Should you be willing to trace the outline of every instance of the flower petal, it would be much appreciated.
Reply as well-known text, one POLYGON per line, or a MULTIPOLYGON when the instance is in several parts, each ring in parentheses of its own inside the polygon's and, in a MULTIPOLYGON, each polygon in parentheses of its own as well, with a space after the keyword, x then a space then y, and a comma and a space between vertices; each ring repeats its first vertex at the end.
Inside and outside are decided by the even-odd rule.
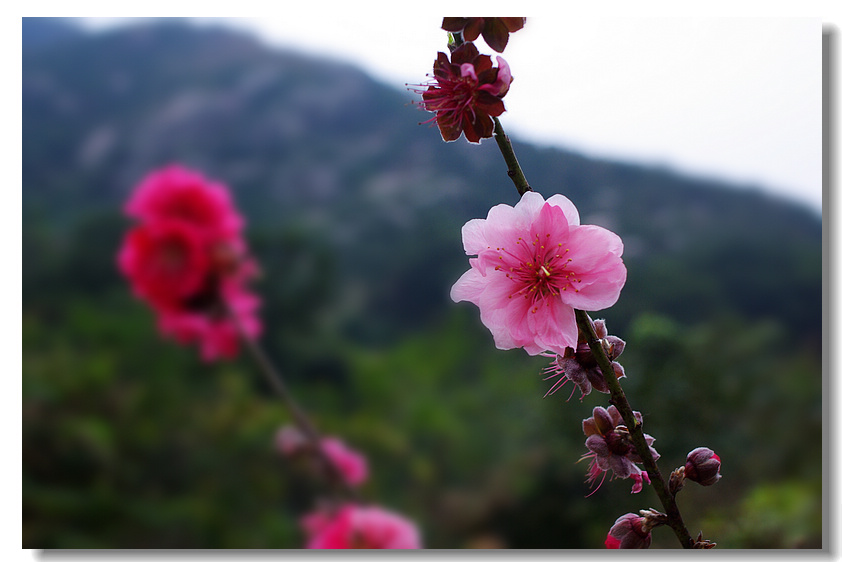
POLYGON ((471 268, 462 275, 456 282, 451 289, 450 295, 453 302, 468 301, 478 305, 481 296, 487 285, 487 281, 476 269, 471 268))

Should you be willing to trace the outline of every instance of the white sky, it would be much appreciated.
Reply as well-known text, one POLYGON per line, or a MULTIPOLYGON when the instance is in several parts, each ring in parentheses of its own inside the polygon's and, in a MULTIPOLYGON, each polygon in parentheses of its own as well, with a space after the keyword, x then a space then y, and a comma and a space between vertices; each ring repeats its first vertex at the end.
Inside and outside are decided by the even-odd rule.
MULTIPOLYGON (((734 15, 820 16, 816 17, 685 17, 642 17, 615 11, 567 14, 563 8, 529 18, 524 29, 512 35, 503 55, 510 65, 515 79, 505 101, 508 111, 501 118, 509 133, 525 141, 564 147, 591 155, 645 163, 662 164, 684 172, 742 183, 752 183, 822 209, 822 13, 802 1, 802 12, 748 11, 734 15)), ((354 12, 349 8, 326 10, 314 17, 314 8, 287 8, 281 16, 245 18, 197 18, 203 24, 222 24, 253 31, 267 43, 351 62, 395 88, 425 81, 437 51, 446 51, 446 33, 440 29, 441 16, 422 13, 420 7, 408 18, 391 10, 354 12)), ((110 25, 115 18, 100 18, 91 25, 110 25)), ((481 43, 480 52, 496 54, 481 43)))

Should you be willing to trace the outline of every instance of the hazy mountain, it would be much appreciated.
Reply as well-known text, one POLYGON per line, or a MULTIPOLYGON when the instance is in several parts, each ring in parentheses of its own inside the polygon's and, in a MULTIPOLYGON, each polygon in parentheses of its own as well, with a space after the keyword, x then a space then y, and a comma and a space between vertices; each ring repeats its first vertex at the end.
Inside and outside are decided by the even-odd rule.
MULTIPOLYGON (((55 20, 24 18, 23 89, 23 186, 24 246, 48 253, 58 234, 73 232, 93 214, 114 216, 133 185, 150 169, 172 161, 182 161, 230 184, 255 233, 298 232, 300 240, 322 246, 331 257, 333 292, 359 315, 365 313, 365 330, 375 339, 391 333, 394 325, 412 326, 433 316, 446 304, 448 287, 467 266, 460 244, 460 227, 469 218, 484 217, 491 205, 518 200, 495 144, 442 143, 436 129, 417 125, 429 116, 410 103, 414 96, 382 85, 351 66, 296 53, 267 48, 251 37, 220 29, 196 29, 180 21, 151 24, 94 35, 77 33, 55 20)), ((784 320, 806 339, 819 340, 821 312, 821 220, 813 211, 751 190, 684 176, 669 170, 588 158, 568 151, 516 143, 517 154, 533 187, 544 194, 563 192, 579 207, 584 222, 606 226, 624 237, 630 277, 619 304, 610 313, 622 324, 639 310, 659 310, 692 322, 729 309, 755 317, 773 316, 784 320)), ((26 250, 24 278, 36 278, 40 257, 26 250)), ((116 248, 120 223, 116 218, 102 227, 116 248)), ((263 259, 285 259, 278 252, 263 259)))

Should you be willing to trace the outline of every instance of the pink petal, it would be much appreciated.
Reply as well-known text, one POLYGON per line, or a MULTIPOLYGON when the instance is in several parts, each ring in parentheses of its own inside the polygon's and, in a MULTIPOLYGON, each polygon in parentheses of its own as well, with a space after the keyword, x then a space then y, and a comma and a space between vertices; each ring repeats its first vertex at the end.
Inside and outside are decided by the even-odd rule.
POLYGON ((599 276, 594 275, 584 276, 583 283, 577 285, 578 292, 566 291, 563 299, 570 305, 581 310, 592 311, 601 310, 612 306, 617 302, 620 292, 626 281, 626 270, 624 264, 620 262, 607 271, 601 272, 599 276))
POLYGON ((479 305, 480 297, 487 286, 487 282, 482 274, 475 269, 471 268, 461 276, 453 286, 450 293, 451 298, 454 302, 467 301, 479 305))
POLYGON ((560 194, 554 194, 545 201, 548 203, 562 209, 569 225, 580 225, 580 219, 578 211, 574 204, 566 197, 560 194))
POLYGON ((528 231, 529 227, 537 217, 545 203, 543 198, 538 192, 529 191, 524 194, 516 205, 515 210, 518 216, 517 225, 519 229, 528 231))
POLYGON ((487 249, 489 245, 487 242, 485 234, 486 220, 482 219, 472 219, 465 224, 462 228, 462 239, 466 255, 477 255, 482 251, 487 249))

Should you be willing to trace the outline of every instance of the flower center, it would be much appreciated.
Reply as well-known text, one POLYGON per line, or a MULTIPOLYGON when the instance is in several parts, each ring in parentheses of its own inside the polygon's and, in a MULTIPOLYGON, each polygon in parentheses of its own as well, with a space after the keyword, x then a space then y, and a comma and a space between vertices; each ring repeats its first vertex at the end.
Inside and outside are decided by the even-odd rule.
POLYGON ((426 110, 438 113, 430 121, 442 121, 448 126, 458 125, 468 114, 474 118, 474 99, 477 94, 478 83, 476 77, 469 74, 464 76, 452 76, 447 78, 439 77, 425 91, 415 90, 423 94, 423 104, 426 110))
POLYGON ((494 268, 506 272, 506 277, 515 282, 515 289, 508 298, 521 296, 531 301, 533 305, 532 313, 537 312, 538 305, 544 301, 548 307, 553 298, 560 297, 562 292, 570 290, 578 292, 576 285, 582 281, 571 268, 572 258, 567 257, 570 251, 560 243, 553 245, 548 242, 551 236, 548 232, 543 236, 536 234, 534 240, 526 241, 520 236, 516 242, 517 249, 510 251, 503 247, 496 248, 499 259, 504 263, 494 268))
POLYGON ((159 271, 166 275, 173 275, 181 273, 187 262, 189 250, 183 240, 175 239, 169 239, 163 243, 157 256, 157 264, 159 271))

